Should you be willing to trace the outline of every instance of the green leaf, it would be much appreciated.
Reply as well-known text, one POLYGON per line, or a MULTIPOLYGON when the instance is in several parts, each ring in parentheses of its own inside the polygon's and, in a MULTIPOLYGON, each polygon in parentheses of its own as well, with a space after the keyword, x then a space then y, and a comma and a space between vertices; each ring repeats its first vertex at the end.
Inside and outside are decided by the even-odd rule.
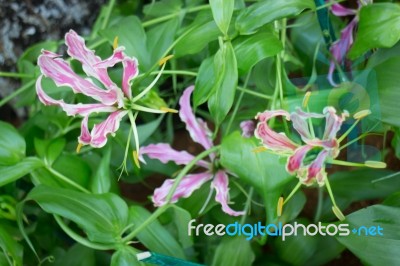
POLYGON ((246 73, 257 63, 263 59, 278 54, 283 48, 282 44, 278 38, 271 32, 263 32, 259 32, 249 36, 242 36, 236 39, 233 43, 234 48, 237 60, 238 69, 241 74, 246 73))
POLYGON ((216 54, 214 58, 214 70, 216 77, 215 87, 213 87, 213 91, 208 101, 208 107, 212 116, 214 119, 216 124, 220 125, 225 118, 232 106, 234 101, 238 78, 238 74, 236 58, 231 42, 225 42, 220 49, 216 54))
POLYGON ((66 144, 66 140, 62 138, 58 138, 60 139, 55 139, 50 142, 47 148, 47 152, 46 157, 47 161, 51 166, 55 160, 59 157, 64 149, 66 144))
POLYGON ((59 258, 55 257, 55 266, 95 266, 96 264, 94 250, 79 244, 75 244, 65 253, 63 257, 59 258))
POLYGON ((350 235, 346 236, 336 236, 337 240, 345 246, 367 265, 400 265, 400 258, 397 253, 400 249, 400 231, 398 230, 400 226, 400 208, 380 205, 375 205, 363 209, 346 216, 345 224, 346 223, 350 224, 349 229, 358 229, 359 234, 350 232, 350 235), (368 228, 375 226, 377 235, 365 235, 365 230, 360 229, 361 225, 368 228), (382 236, 378 235, 378 225, 382 228, 382 236))
POLYGON ((186 230, 182 230, 182 228, 186 228, 192 218, 191 217, 190 213, 186 210, 175 205, 172 205, 174 206, 168 210, 173 214, 172 222, 175 226, 176 231, 178 236, 178 239, 181 245, 184 249, 186 249, 193 246, 193 240, 192 236, 189 236, 186 230))
POLYGON ((22 266, 23 264, 22 260, 23 256, 23 247, 17 242, 16 241, 12 235, 1 226, 0 229, 0 249, 2 250, 8 261, 12 261, 11 265, 18 266, 22 266))
POLYGON ((141 263, 137 260, 136 255, 138 253, 136 250, 129 246, 123 246, 123 247, 114 252, 111 261, 111 266, 140 266, 144 264, 142 263, 141 263))
POLYGON ((257 192, 263 197, 265 204, 268 222, 272 222, 277 218, 276 209, 278 200, 282 193, 284 185, 293 178, 285 172, 285 161, 280 160, 279 156, 266 152, 261 152, 257 153, 252 151, 259 145, 254 138, 243 138, 239 132, 234 132, 223 139, 221 146, 221 164, 230 171, 238 175, 240 179, 254 187, 257 192))
POLYGON ((379 95, 378 99, 379 103, 379 107, 381 112, 381 120, 386 123, 399 127, 400 127, 400 120, 398 116, 400 112, 400 106, 398 103, 398 99, 400 99, 400 91, 398 88, 398 84, 400 84, 400 77, 398 73, 398 69, 400 69, 400 57, 392 57, 386 61, 376 66, 369 76, 368 82, 367 89, 375 89, 371 86, 377 86, 379 95))
POLYGON ((250 245, 250 241, 248 241, 243 237, 225 237, 216 249, 213 261, 212 266, 226 265, 245 266, 251 266, 255 259, 255 255, 250 245))
POLYGON ((0 166, 1 177, 0 178, 0 187, 12 182, 13 182, 22 177, 30 173, 34 170, 43 166, 43 162, 39 159, 35 157, 29 157, 24 159, 20 162, 14 165, 10 166, 0 166))
MULTIPOLYGON (((284 242, 281 237, 278 237, 274 243, 274 246, 281 259, 291 265, 324 265, 339 255, 344 250, 344 246, 339 243, 334 237, 317 235, 315 236, 304 236, 302 229, 297 229, 299 230, 296 236, 286 237, 284 242)), ((298 223, 307 226, 308 223, 298 221, 298 223)))
POLYGON ((125 47, 125 53, 129 56, 133 56, 137 58, 139 62, 139 68, 143 71, 148 70, 154 62, 150 62, 150 57, 147 48, 147 39, 146 34, 139 19, 135 16, 129 16, 122 19, 116 24, 104 30, 100 31, 100 34, 106 38, 112 45, 115 37, 118 37, 119 45, 125 47))
POLYGON ((51 188, 43 185, 39 185, 32 190, 28 195, 26 200, 33 200, 37 202, 43 210, 49 213, 58 215, 68 219, 80 225, 88 236, 90 241, 102 243, 116 243, 127 225, 128 219, 128 208, 126 204, 121 198, 114 194, 109 193, 101 194, 87 194, 66 189, 58 188, 51 188))
POLYGON ((152 62, 156 62, 159 61, 169 47, 170 47, 174 40, 174 37, 179 25, 179 19, 175 18, 168 21, 164 23, 158 25, 147 32, 147 36, 148 50, 151 56, 152 62))
POLYGON ((143 13, 147 16, 159 17, 162 16, 180 12, 182 4, 182 0, 163 0, 159 1, 153 1, 149 4, 145 5, 143 9, 143 13))
POLYGON ((228 32, 228 31, 233 12, 235 1, 233 0, 210 0, 210 4, 214 20, 221 31, 226 37, 228 32))
POLYGON ((185 29, 185 36, 175 45, 175 49, 174 56, 179 57, 190 54, 195 54, 199 52, 211 42, 217 39, 220 34, 220 30, 212 19, 208 12, 205 12, 200 14, 198 18, 189 26, 185 29))
POLYGON ((213 66, 214 62, 214 57, 210 57, 202 61, 199 69, 195 84, 195 89, 193 93, 193 104, 195 108, 204 103, 208 100, 210 96, 213 91, 214 83, 216 79, 213 66))
POLYGON ((363 6, 359 14, 359 20, 358 29, 354 43, 348 55, 352 60, 360 56, 367 51, 374 48, 390 47, 396 44, 400 39, 400 6, 396 3, 377 3, 375 4, 363 6))
POLYGON ((25 157, 25 153, 26 145, 24 139, 13 126, 5 122, 0 121, 0 165, 11 165, 15 164, 20 161, 25 157))
POLYGON ((102 158, 95 174, 91 181, 91 191, 95 193, 100 194, 109 192, 111 184, 110 162, 111 158, 111 147, 108 145, 104 152, 104 154, 102 158))
POLYGON ((246 35, 251 34, 255 32, 262 26, 275 20, 296 15, 302 12, 304 9, 308 8, 315 9, 314 2, 310 0, 283 0, 279 1, 271 0, 267 0, 265 1, 261 1, 250 6, 242 10, 239 14, 236 21, 236 28, 242 35, 246 35))
POLYGON ((62 154, 55 162, 52 167, 57 171, 79 184, 86 188, 89 184, 89 179, 91 175, 91 171, 90 167, 86 161, 80 157, 74 154, 62 154))
MULTIPOLYGON (((185 259, 184 251, 175 238, 174 238, 157 220, 145 227, 137 236, 140 242, 146 246, 149 250, 163 254, 183 259, 185 259)), ((138 206, 131 206, 129 209, 129 218, 130 224, 134 224, 133 230, 138 226, 145 222, 149 218, 151 214, 147 210, 142 207, 138 206)))

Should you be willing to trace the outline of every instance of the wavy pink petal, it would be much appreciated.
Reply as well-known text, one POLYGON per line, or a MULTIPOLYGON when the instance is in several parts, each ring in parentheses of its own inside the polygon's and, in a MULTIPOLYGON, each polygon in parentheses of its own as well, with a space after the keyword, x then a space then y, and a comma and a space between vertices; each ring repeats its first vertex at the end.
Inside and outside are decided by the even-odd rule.
POLYGON ((186 128, 190 135, 193 140, 198 143, 202 145, 206 150, 212 148, 213 144, 210 138, 210 133, 205 123, 200 119, 196 119, 193 113, 192 108, 190 104, 190 96, 194 89, 194 86, 189 86, 183 93, 179 101, 180 107, 179 115, 182 121, 186 124, 186 128))
POLYGON ((84 145, 90 144, 91 140, 91 136, 88 127, 88 116, 85 116, 82 121, 81 124, 81 133, 79 137, 78 138, 78 142, 84 145))
POLYGON ((94 65, 99 68, 106 68, 111 67, 120 62, 122 62, 123 66, 122 89, 126 97, 130 99, 132 97, 131 92, 131 80, 135 78, 138 74, 138 63, 137 59, 133 57, 131 58, 125 55, 123 52, 125 48, 123 47, 119 47, 113 51, 113 55, 109 58, 94 65))
POLYGON ((215 200, 220 203, 224 212, 232 216, 240 216, 245 214, 245 211, 242 211, 238 212, 231 209, 228 204, 229 200, 229 190, 228 186, 229 184, 229 180, 227 175, 225 171, 219 170, 215 175, 215 176, 212 182, 211 186, 216 192, 215 200))
POLYGON ((356 10, 345 7, 339 4, 336 3, 332 5, 331 8, 332 13, 336 16, 343 16, 354 15, 358 12, 356 10))
POLYGON ((309 145, 305 145, 296 149, 293 155, 289 157, 287 163, 286 168, 287 172, 291 173, 292 174, 300 169, 300 168, 303 164, 303 161, 308 152, 313 148, 313 147, 309 145))
POLYGON ((79 76, 72 70, 70 66, 67 62, 60 58, 55 58, 53 54, 45 51, 38 57, 38 64, 40 68, 43 75, 50 78, 54 81, 57 86, 66 86, 71 87, 74 93, 82 93, 107 105, 112 105, 118 101, 119 101, 119 97, 118 92, 115 88, 107 90, 104 90, 98 87, 90 81, 79 76))
POLYGON ((328 80, 332 86, 337 86, 333 79, 333 73, 336 67, 335 60, 337 64, 342 64, 343 61, 353 42, 353 31, 358 22, 357 18, 355 18, 341 31, 341 35, 340 39, 333 43, 330 49, 333 58, 330 62, 330 65, 328 73, 328 80))
POLYGON ((303 181, 307 184, 308 184, 315 178, 319 184, 323 184, 324 180, 326 176, 325 167, 325 161, 328 156, 329 152, 326 150, 322 150, 308 167, 308 171, 307 180, 303 181))
MULTIPOLYGON (((171 199, 171 203, 175 203, 181 198, 186 198, 190 196, 194 191, 198 189, 206 182, 212 179, 212 174, 208 172, 203 172, 205 173, 192 174, 185 176, 178 185, 171 199)), ((152 199, 155 206, 162 206, 166 204, 167 197, 175 181, 174 179, 167 179, 160 188, 157 188, 154 192, 152 199)))
POLYGON ((298 145, 293 142, 283 133, 278 133, 272 130, 268 125, 268 120, 273 117, 280 116, 284 116, 288 121, 290 117, 289 113, 283 110, 277 110, 275 111, 266 111, 262 113, 257 114, 256 119, 259 119, 255 133, 256 138, 260 139, 267 148, 277 152, 291 152, 295 150, 298 145))
POLYGON ((68 48, 67 53, 73 58, 81 62, 82 63, 82 67, 85 72, 88 76, 94 77, 103 83, 107 88, 115 84, 111 80, 107 72, 107 68, 102 68, 94 66, 101 61, 101 58, 95 55, 94 51, 89 49, 86 47, 84 39, 78 35, 75 31, 71 30, 65 35, 65 41, 68 48))
MULTIPOLYGON (((172 148, 169 144, 163 143, 159 143, 157 144, 151 144, 140 149, 140 157, 141 161, 145 161, 142 159, 142 155, 147 155, 149 158, 158 160, 165 164, 171 161, 179 165, 185 165, 191 162, 194 158, 194 156, 185 151, 178 151, 172 148)), ((211 169, 211 164, 203 160, 199 160, 196 164, 203 167, 207 169, 211 169)))
POLYGON ((248 138, 254 136, 255 124, 253 120, 245 120, 240 123, 240 127, 242 130, 242 136, 248 138))
POLYGON ((323 118, 324 116, 325 115, 315 113, 307 112, 302 111, 300 108, 296 108, 296 111, 290 114, 290 118, 293 124, 294 129, 298 132, 301 137, 303 141, 307 143, 307 141, 312 139, 312 136, 310 132, 309 124, 307 120, 307 119, 316 118, 323 118))
POLYGON ((124 110, 125 111, 116 111, 110 114, 105 121, 101 122, 100 124, 96 124, 93 128, 91 132, 91 141, 90 145, 97 148, 103 147, 106 143, 107 141, 107 137, 108 133, 113 135, 118 129, 120 125, 120 120, 121 122, 122 118, 129 112, 124 110))
POLYGON ((87 116, 92 113, 107 112, 113 112, 117 110, 117 108, 113 106, 106 105, 101 103, 89 104, 80 104, 82 103, 74 104, 68 104, 61 100, 56 100, 47 95, 44 91, 41 84, 42 78, 44 76, 40 76, 36 82, 36 91, 39 99, 43 104, 48 105, 54 105, 59 106, 70 116, 80 115, 83 116, 87 116))
POLYGON ((347 112, 343 112, 342 116, 338 116, 336 113, 336 109, 333 107, 325 107, 323 111, 325 115, 326 119, 326 123, 325 128, 323 139, 326 140, 336 139, 336 136, 341 127, 341 126, 345 119, 348 114, 347 112))
POLYGON ((104 60, 99 60, 96 64, 95 62, 94 67, 102 69, 106 69, 107 68, 112 67, 116 64, 121 62, 128 56, 125 56, 124 52, 125 48, 121 46, 113 50, 113 54, 108 58, 104 60))
POLYGON ((138 68, 138 64, 137 59, 133 58, 126 58, 122 61, 123 66, 122 89, 126 97, 130 99, 132 97, 131 88, 131 82, 138 74, 139 73, 138 68))

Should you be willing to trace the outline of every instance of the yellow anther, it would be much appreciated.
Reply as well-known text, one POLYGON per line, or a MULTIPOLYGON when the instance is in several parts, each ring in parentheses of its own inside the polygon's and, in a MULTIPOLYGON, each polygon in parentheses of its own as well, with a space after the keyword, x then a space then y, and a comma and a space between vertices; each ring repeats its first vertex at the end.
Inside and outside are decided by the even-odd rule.
POLYGON ((267 148, 263 146, 259 146, 261 147, 258 147, 252 150, 252 152, 256 153, 263 152, 267 150, 267 148))
POLYGON ((284 198, 282 197, 280 197, 278 201, 277 208, 277 215, 279 218, 282 214, 283 208, 284 198))
POLYGON ((79 153, 83 145, 82 143, 78 143, 76 150, 76 153, 79 153))
POLYGON ((173 113, 178 113, 178 110, 173 109, 171 108, 165 107, 161 107, 160 110, 163 111, 173 113))
POLYGON ((385 168, 387 167, 386 163, 378 161, 365 161, 365 166, 372 168, 385 168))
POLYGON ((165 57, 160 60, 159 63, 160 66, 164 65, 167 61, 173 57, 175 55, 169 55, 165 57))
POLYGON ((115 50, 118 46, 118 37, 117 35, 114 39, 113 44, 113 49, 115 50))
POLYGON ((344 215, 337 206, 332 206, 332 210, 335 215, 340 221, 344 221, 345 220, 345 216, 344 215))
POLYGON ((311 94, 310 90, 309 92, 308 90, 304 96, 302 105, 304 109, 305 108, 309 105, 308 104, 311 94))
POLYGON ((137 151, 135 150, 133 150, 133 160, 135 164, 139 169, 140 167, 139 159, 139 155, 137 151))
POLYGON ((364 110, 360 111, 353 115, 353 118, 357 120, 359 120, 371 114, 371 111, 367 109, 368 110, 364 110))

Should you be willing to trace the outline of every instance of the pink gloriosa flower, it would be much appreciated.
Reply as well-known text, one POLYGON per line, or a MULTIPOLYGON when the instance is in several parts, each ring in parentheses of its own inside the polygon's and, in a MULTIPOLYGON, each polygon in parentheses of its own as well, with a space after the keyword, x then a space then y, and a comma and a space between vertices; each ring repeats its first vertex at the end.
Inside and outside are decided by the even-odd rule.
MULTIPOLYGON (((179 184, 172 197, 171 202, 176 202, 181 198, 188 198, 195 190, 199 189, 202 185, 211 180, 211 188, 216 191, 215 200, 220 203, 224 212, 233 216, 239 216, 244 214, 244 212, 238 212, 231 209, 228 204, 229 200, 229 184, 228 173, 222 169, 214 169, 212 163, 202 160, 197 162, 198 166, 205 169, 204 172, 186 175, 179 184)), ((205 149, 209 149, 214 146, 211 138, 211 134, 205 122, 199 118, 195 118, 190 102, 190 97, 195 87, 191 86, 186 89, 180 99, 180 109, 179 114, 182 121, 186 124, 186 128, 190 134, 191 138, 196 142, 202 145, 205 149)), ((144 163, 142 155, 147 155, 149 158, 156 159, 164 163, 172 161, 179 165, 185 165, 191 162, 195 157, 185 151, 177 151, 171 148, 170 144, 161 143, 149 145, 141 148, 140 154, 140 158, 144 163)), ((152 198, 155 206, 161 206, 167 204, 167 197, 175 181, 172 179, 167 179, 160 188, 156 189, 152 198)), ((215 154, 211 153, 209 157, 212 162, 215 158, 215 154)))
POLYGON ((346 27, 341 31, 341 35, 339 39, 332 44, 330 51, 332 56, 332 60, 330 61, 330 65, 328 73, 328 80, 332 86, 336 87, 337 85, 333 79, 333 73, 336 67, 336 63, 341 65, 345 58, 347 53, 350 49, 353 43, 353 33, 358 24, 359 19, 358 16, 358 12, 362 6, 372 3, 372 1, 358 1, 358 10, 351 9, 335 3, 331 7, 332 13, 336 16, 345 16, 354 15, 354 17, 346 27))
POLYGON ((252 137, 254 135, 255 125, 254 121, 252 120, 245 120, 240 123, 240 127, 242 130, 242 136, 248 138, 252 137))
MULTIPOLYGON (((135 102, 141 99, 154 85, 159 78, 165 66, 165 62, 155 80, 144 90, 138 95, 132 98, 131 85, 132 81, 137 77, 139 72, 137 58, 125 55, 123 46, 115 48, 111 57, 104 60, 95 55, 94 51, 87 48, 85 44, 84 39, 71 29, 65 36, 65 41, 68 48, 67 51, 68 55, 82 64, 82 68, 87 77, 82 77, 73 71, 69 63, 63 59, 58 54, 48 51, 43 50, 38 59, 38 65, 42 73, 37 80, 36 85, 36 90, 39 100, 46 105, 53 105, 61 107, 69 116, 79 115, 83 117, 81 125, 81 134, 78 139, 79 144, 78 149, 83 145, 90 145, 97 148, 103 147, 106 143, 108 134, 112 135, 117 131, 124 116, 129 115, 133 111, 144 111, 158 113, 168 112, 171 109, 157 110, 135 104, 135 102), (44 90, 42 86, 42 82, 43 76, 52 79, 57 86, 66 86, 71 88, 73 92, 83 94, 91 98, 97 102, 94 103, 81 103, 73 104, 65 103, 63 99, 57 100, 50 97, 44 90), (122 75, 122 83, 120 88, 111 80, 108 74, 108 68, 112 67, 118 63, 122 63, 123 68, 122 75), (88 117, 95 113, 108 113, 107 118, 102 122, 95 125, 89 132, 88 123, 88 117), (95 80, 102 84, 96 86, 95 80)), ((135 136, 137 136, 136 126, 132 125, 135 136)))
POLYGON ((324 184, 326 176, 325 167, 325 162, 329 159, 333 159, 337 157, 339 153, 339 144, 336 136, 346 118, 349 114, 345 111, 341 116, 337 115, 334 107, 325 107, 322 114, 305 112, 298 108, 290 114, 284 110, 266 111, 255 116, 259 121, 256 129, 255 136, 260 139, 264 147, 279 154, 284 154, 288 155, 286 167, 287 172, 294 174, 298 177, 303 184, 310 185, 316 181, 321 186, 324 184), (269 127, 268 122, 269 119, 277 116, 282 116, 286 119, 292 122, 294 128, 298 133, 304 143, 303 145, 296 144, 283 133, 276 132, 269 127), (325 119, 325 128, 323 136, 320 138, 315 137, 312 125, 308 120, 313 118, 316 119, 325 119))

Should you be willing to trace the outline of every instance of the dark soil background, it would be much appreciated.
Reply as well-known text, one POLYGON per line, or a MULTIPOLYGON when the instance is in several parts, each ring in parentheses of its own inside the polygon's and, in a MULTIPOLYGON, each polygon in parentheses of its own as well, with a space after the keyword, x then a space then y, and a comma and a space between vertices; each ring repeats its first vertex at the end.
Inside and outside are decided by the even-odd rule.
MULTIPOLYGON (((69 29, 73 29, 79 34, 85 36, 90 34, 91 28, 99 13, 101 6, 108 0, 89 0, 85 1, 75 0, 24 0, 14 1, 0 0, 0 72, 17 72, 16 65, 17 60, 26 48, 38 42, 42 42, 48 40, 57 40, 62 39, 64 35, 69 29)), ((24 110, 13 110, 10 105, 0 108, 0 120, 5 120, 14 124, 19 124, 19 119, 24 115, 24 110)), ((11 93, 20 86, 19 82, 15 79, 0 77, 0 99, 11 93)))

